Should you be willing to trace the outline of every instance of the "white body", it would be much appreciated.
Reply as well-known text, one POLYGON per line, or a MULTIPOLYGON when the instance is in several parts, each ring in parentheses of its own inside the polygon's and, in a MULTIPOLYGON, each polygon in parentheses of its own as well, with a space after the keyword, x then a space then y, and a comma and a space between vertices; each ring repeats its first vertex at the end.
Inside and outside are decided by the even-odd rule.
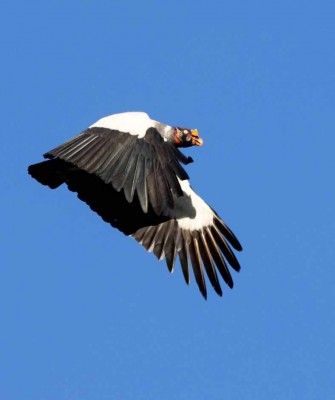
POLYGON ((155 127, 155 121, 151 120, 147 113, 141 112, 126 112, 124 113, 116 114, 112 115, 102 118, 90 126, 90 128, 96 127, 103 128, 107 128, 113 130, 118 130, 122 132, 128 133, 132 135, 138 135, 139 138, 143 138, 145 136, 147 129, 151 127, 155 127))

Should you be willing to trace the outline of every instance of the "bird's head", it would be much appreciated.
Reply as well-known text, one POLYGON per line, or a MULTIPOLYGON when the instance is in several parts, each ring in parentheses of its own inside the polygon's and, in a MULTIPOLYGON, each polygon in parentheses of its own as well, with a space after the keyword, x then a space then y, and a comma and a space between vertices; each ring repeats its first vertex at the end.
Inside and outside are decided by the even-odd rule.
POLYGON ((203 139, 200 138, 199 135, 198 131, 195 129, 190 129, 177 127, 175 128, 174 129, 174 140, 177 147, 181 147, 200 146, 203 144, 203 139))

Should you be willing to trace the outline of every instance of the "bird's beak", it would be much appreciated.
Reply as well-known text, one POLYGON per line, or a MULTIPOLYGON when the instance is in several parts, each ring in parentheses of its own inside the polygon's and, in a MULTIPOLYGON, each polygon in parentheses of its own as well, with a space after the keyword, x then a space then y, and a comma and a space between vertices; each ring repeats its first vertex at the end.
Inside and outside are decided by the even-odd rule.
POLYGON ((195 129, 193 130, 191 130, 191 135, 192 139, 191 137, 192 144, 198 146, 202 146, 203 144, 203 139, 199 137, 199 134, 197 130, 195 129))

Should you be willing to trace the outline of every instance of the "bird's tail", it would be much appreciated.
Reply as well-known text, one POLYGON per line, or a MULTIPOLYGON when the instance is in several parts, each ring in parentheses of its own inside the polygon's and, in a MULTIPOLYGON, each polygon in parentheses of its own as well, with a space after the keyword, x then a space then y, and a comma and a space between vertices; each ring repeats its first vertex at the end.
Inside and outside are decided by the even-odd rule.
POLYGON ((58 187, 66 181, 66 176, 67 176, 66 172, 69 168, 67 163, 62 160, 58 158, 56 158, 49 160, 45 161, 35 164, 28 166, 28 173, 39 182, 44 185, 49 186, 52 190, 58 187))

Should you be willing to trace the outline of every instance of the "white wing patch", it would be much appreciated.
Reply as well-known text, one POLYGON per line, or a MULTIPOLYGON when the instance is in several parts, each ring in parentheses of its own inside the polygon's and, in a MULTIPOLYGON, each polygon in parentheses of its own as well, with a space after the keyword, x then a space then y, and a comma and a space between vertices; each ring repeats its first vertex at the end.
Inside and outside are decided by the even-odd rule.
POLYGON ((175 206, 172 212, 172 217, 177 219, 178 224, 181 229, 189 230, 191 231, 196 230, 200 230, 204 228, 213 224, 213 213, 211 209, 192 189, 190 185, 188 180, 180 180, 178 179, 182 189, 184 191, 185 195, 176 199, 175 200, 175 206))
POLYGON ((143 138, 150 127, 155 127, 155 123, 146 113, 142 112, 126 112, 108 116, 101 119, 94 123, 90 128, 97 127, 110 129, 128 133, 132 135, 138 135, 139 138, 143 138))

